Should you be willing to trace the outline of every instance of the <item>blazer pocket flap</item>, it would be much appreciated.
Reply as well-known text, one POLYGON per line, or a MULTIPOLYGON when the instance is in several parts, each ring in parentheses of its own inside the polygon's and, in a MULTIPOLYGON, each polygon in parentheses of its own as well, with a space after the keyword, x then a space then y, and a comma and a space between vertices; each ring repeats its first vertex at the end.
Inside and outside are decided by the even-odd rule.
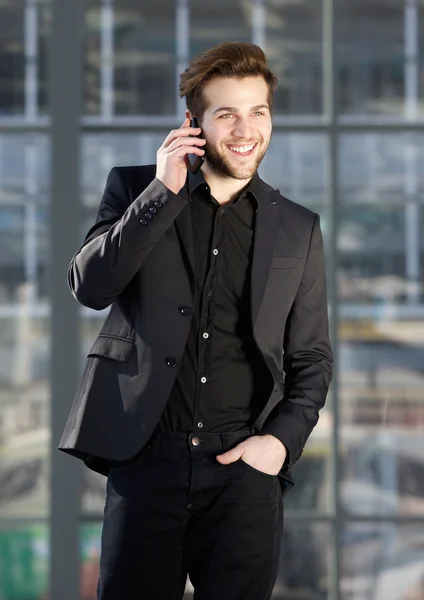
POLYGON ((298 269, 301 268, 303 259, 299 257, 273 257, 271 261, 271 268, 282 269, 287 269, 294 268, 298 269))
POLYGON ((87 356, 99 356, 122 362, 127 362, 129 359, 135 344, 133 340, 100 334, 94 342, 87 356))

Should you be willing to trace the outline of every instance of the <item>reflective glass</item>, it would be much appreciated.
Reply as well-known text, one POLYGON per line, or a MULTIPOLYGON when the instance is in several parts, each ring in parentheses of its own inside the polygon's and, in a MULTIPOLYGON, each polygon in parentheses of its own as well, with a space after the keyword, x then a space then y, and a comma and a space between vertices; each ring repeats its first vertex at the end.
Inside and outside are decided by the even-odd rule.
POLYGON ((328 202, 327 164, 328 158, 327 139, 325 135, 317 133, 287 133, 274 130, 268 150, 259 171, 262 178, 274 187, 278 188, 282 194, 292 200, 316 211, 321 212, 328 202))
POLYGON ((23 114, 25 107, 25 84, 24 86, 25 72, 24 34, 23 1, 9 2, 1 0, 0 7, 0 115, 10 115, 23 114))
POLYGON ((13 515, 48 515, 49 437, 49 337, 50 333, 47 272, 49 257, 48 236, 49 205, 48 192, 49 145, 46 136, 26 134, 0 135, 0 396, 1 400, 0 421, 0 516, 13 515))
POLYGON ((90 0, 86 8, 85 19, 86 26, 85 45, 84 94, 84 114, 99 115, 109 117, 113 115, 158 115, 175 114, 176 89, 175 84, 176 59, 175 50, 175 0, 162 0, 158 2, 151 0, 145 0, 141 3, 134 0, 117 0, 113 3, 90 0))
POLYGON ((341 579, 340 583, 342 600, 422 600, 424 596, 424 528, 422 524, 368 523, 347 524, 340 536, 341 548, 341 579))
POLYGON ((279 567, 279 573, 272 598, 274 600, 292 600, 296 599, 323 600, 329 597, 329 588, 330 584, 329 577, 333 554, 333 544, 331 532, 331 528, 328 524, 296 521, 286 519, 285 529, 282 541, 282 549, 279 567))
POLYGON ((0 0, 0 116, 8 115, 15 116, 25 115, 28 119, 35 119, 38 115, 47 113, 47 45, 50 27, 50 13, 51 9, 50 0, 38 0, 34 2, 24 2, 24 0, 0 0))
POLYGON ((424 514, 424 447, 422 443, 424 427, 424 406, 422 402, 424 341, 423 301, 424 217, 422 201, 423 179, 421 161, 424 146, 422 135, 398 134, 350 134, 342 136, 340 147, 340 217, 338 234, 339 256, 338 272, 340 364, 341 458, 342 467, 341 498, 347 513, 374 514, 424 514))
POLYGON ((190 58, 196 56, 202 52, 217 44, 228 41, 252 41, 252 27, 251 23, 252 7, 250 2, 243 2, 240 0, 215 0, 212 2, 190 2, 190 58))
POLYGON ((48 596, 49 564, 49 534, 48 527, 44 524, 25 524, 7 525, 3 523, 0 527, 0 598, 7 600, 45 600, 48 596))
POLYGON ((298 2, 283 0, 265 0, 264 4, 266 13, 264 42, 263 46, 269 60, 270 67, 280 80, 275 96, 274 113, 280 115, 320 115, 323 110, 323 69, 322 65, 323 55, 323 2, 315 0, 305 0, 298 2))
MULTIPOLYGON (((405 62, 404 11, 406 3, 402 0, 339 0, 336 4, 336 56, 337 66, 335 75, 337 80, 338 98, 338 106, 341 114, 366 116, 371 115, 402 116, 405 112, 405 62)), ((413 33, 409 27, 408 36, 409 43, 413 33)))

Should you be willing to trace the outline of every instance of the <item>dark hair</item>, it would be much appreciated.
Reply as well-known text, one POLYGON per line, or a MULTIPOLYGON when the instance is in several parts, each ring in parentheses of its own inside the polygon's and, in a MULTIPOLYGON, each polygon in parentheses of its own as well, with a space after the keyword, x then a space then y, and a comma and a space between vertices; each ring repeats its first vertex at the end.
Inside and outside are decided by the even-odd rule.
POLYGON ((241 78, 249 76, 263 76, 269 88, 268 99, 270 110, 272 109, 274 94, 278 81, 276 75, 269 70, 266 56, 260 46, 247 42, 224 42, 209 49, 192 59, 188 67, 180 76, 180 97, 186 97, 187 107, 194 116, 201 120, 207 107, 203 95, 203 89, 206 83, 216 77, 241 78))

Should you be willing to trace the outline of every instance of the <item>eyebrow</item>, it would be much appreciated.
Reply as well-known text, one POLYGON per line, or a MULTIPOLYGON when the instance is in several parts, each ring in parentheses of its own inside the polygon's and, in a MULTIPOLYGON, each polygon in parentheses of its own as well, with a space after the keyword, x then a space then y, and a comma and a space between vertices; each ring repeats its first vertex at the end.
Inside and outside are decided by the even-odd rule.
MULTIPOLYGON (((220 107, 216 109, 215 109, 212 114, 215 114, 222 111, 237 113, 239 112, 239 109, 235 107, 220 107)), ((252 107, 249 109, 253 111, 264 108, 269 110, 269 106, 266 104, 262 104, 252 107)))

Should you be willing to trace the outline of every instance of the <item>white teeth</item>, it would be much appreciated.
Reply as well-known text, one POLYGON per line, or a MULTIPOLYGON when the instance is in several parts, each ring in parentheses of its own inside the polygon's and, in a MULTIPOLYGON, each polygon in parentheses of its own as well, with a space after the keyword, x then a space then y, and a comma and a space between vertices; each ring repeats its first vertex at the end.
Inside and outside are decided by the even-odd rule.
POLYGON ((255 145, 256 144, 254 144, 250 146, 236 147, 228 147, 233 151, 241 153, 245 153, 251 151, 255 145))

